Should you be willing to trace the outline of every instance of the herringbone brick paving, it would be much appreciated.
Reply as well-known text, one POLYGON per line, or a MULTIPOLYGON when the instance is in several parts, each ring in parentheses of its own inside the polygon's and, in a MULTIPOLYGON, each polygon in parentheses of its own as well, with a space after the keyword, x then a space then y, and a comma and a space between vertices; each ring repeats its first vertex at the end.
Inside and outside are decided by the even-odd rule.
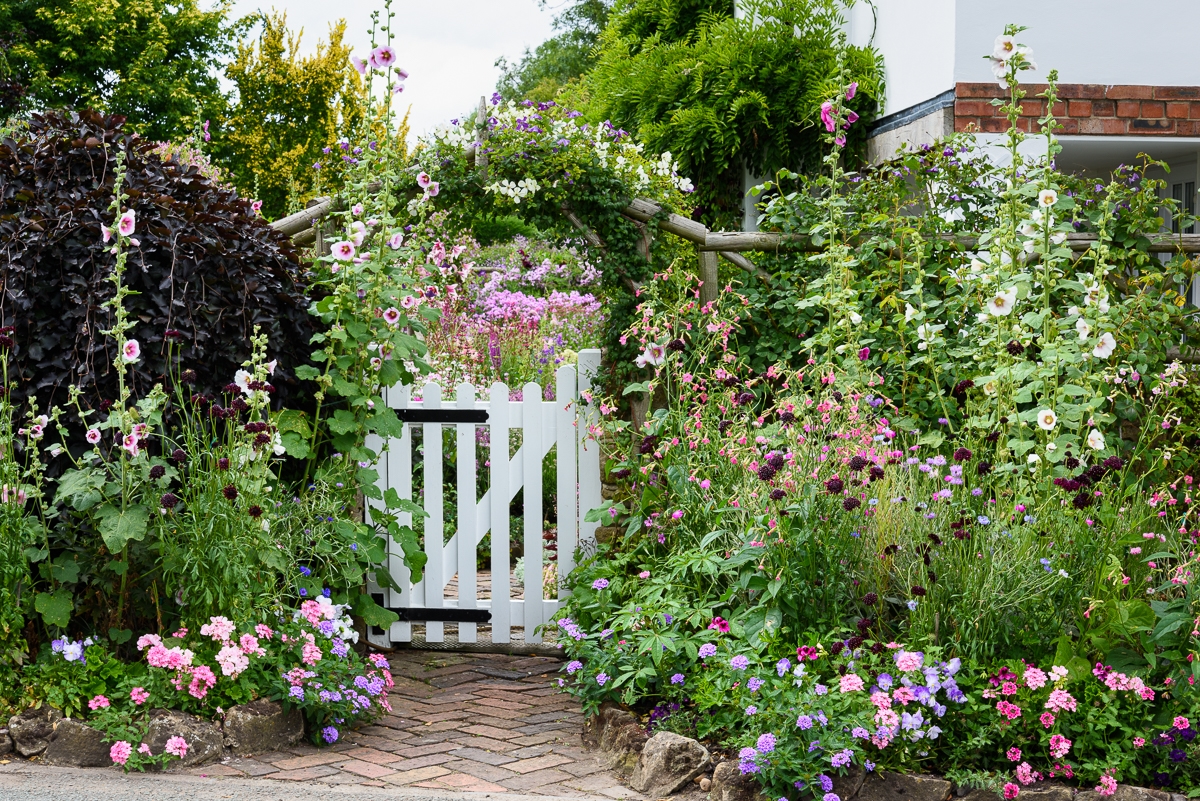
POLYGON ((558 691, 555 678, 562 662, 552 657, 410 651, 398 651, 390 660, 396 685, 389 695, 394 713, 361 730, 345 732, 337 744, 322 749, 304 743, 288 750, 197 767, 189 772, 201 775, 258 777, 274 780, 377 786, 404 786, 449 791, 504 792, 639 800, 643 797, 621 784, 581 743, 583 716, 578 702, 558 691))

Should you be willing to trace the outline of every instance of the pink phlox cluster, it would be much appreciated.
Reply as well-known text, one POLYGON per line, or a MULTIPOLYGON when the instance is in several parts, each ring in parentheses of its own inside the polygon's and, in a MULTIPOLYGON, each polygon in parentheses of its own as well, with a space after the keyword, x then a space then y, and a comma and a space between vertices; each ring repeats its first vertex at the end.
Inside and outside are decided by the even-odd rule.
POLYGON ((274 634, 273 630, 264 624, 259 623, 255 627, 255 632, 260 639, 270 640, 274 634))
POLYGON ((176 646, 168 649, 161 644, 155 644, 150 646, 146 654, 147 663, 153 667, 175 670, 180 670, 191 665, 194 657, 193 652, 176 646))
POLYGON ((875 692, 870 695, 870 699, 877 709, 889 709, 892 704, 892 699, 884 692, 875 692))
POLYGON ((111 745, 109 755, 112 762, 118 765, 124 766, 132 754, 133 750, 132 745, 126 741, 119 741, 111 745))
POLYGON ((150 693, 142 687, 134 687, 130 692, 130 698, 135 704, 139 706, 149 699, 150 693))
POLYGON ((369 661, 377 668, 388 668, 388 662, 387 657, 383 654, 377 653, 373 653, 368 656, 369 661))
POLYGON ((1117 783, 1111 772, 1106 772, 1100 779, 1098 785, 1093 789, 1101 795, 1108 796, 1114 795, 1117 789, 1117 783))
POLYGON ((853 673, 848 673, 840 678, 839 685, 840 692, 847 693, 860 691, 864 689, 864 683, 861 677, 853 673))
POLYGON ((918 670, 922 667, 924 654, 920 652, 913 652, 901 650, 895 655, 895 661, 898 669, 903 672, 909 672, 918 670))
POLYGON ((1055 689, 1050 695, 1045 705, 1045 708, 1054 712, 1072 711, 1076 711, 1077 705, 1076 699, 1063 689, 1055 689))
POLYGON ((250 655, 264 656, 266 652, 260 645, 258 639, 253 635, 247 633, 242 635, 239 639, 239 646, 243 653, 250 655))
POLYGON ((874 721, 880 726, 894 731, 900 724, 900 716, 893 710, 889 708, 885 709, 880 708, 874 717, 874 721))
POLYGON ((314 644, 310 642, 303 645, 301 658, 304 663, 308 665, 312 665, 318 662, 322 657, 322 651, 314 644))
POLYGON ((1035 779, 1034 771, 1028 762, 1022 762, 1017 767, 1015 771, 1015 775, 1018 781, 1023 785, 1028 785, 1034 783, 1035 779))
POLYGON ((136 645, 139 651, 143 651, 147 648, 155 645, 160 646, 162 645, 162 640, 160 636, 155 634, 145 634, 138 639, 136 645))
POLYGON ((89 709, 93 711, 104 708, 108 708, 110 705, 110 701, 103 695, 98 695, 89 700, 88 705, 89 709))
POLYGON ((1072 745, 1072 741, 1062 735, 1056 734, 1051 737, 1049 747, 1051 756, 1055 759, 1060 759, 1068 753, 1072 745))
POLYGON ((210 622, 201 626, 200 635, 210 637, 217 642, 227 642, 236 629, 236 625, 226 618, 218 616, 210 618, 210 622))
POLYGON ((218 652, 216 659, 221 668, 223 674, 234 679, 249 667, 249 659, 246 653, 239 646, 227 645, 218 652))
POLYGON ((1027 666, 1024 673, 1024 680, 1027 686, 1031 689, 1039 689, 1045 685, 1047 681, 1047 677, 1045 673, 1036 667, 1031 666, 1027 666))
POLYGON ((283 675, 293 686, 301 686, 306 679, 315 677, 315 673, 311 671, 307 671, 297 666, 283 675))

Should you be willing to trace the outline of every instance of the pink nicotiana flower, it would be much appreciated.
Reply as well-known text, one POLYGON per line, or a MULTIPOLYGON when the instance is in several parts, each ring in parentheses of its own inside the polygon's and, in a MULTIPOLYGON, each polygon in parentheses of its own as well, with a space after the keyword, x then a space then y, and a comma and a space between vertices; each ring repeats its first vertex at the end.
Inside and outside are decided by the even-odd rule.
POLYGON ((132 210, 128 210, 119 217, 117 227, 120 234, 127 237, 131 236, 134 232, 136 223, 135 212, 132 210))
POLYGON ((355 252, 355 246, 352 241, 345 240, 334 243, 331 249, 333 257, 338 260, 345 262, 350 261, 354 258, 355 252))
POLYGON ((140 345, 138 341, 134 339, 130 339, 125 342, 122 348, 122 356, 124 360, 129 363, 137 361, 140 357, 140 345))
POLYGON ((393 65, 396 61, 396 54, 394 49, 387 45, 383 45, 372 50, 369 59, 371 66, 379 68, 385 69, 393 65))
POLYGON ((98 444, 101 439, 101 434, 99 430, 94 428, 87 431, 85 438, 87 442, 93 445, 98 444))

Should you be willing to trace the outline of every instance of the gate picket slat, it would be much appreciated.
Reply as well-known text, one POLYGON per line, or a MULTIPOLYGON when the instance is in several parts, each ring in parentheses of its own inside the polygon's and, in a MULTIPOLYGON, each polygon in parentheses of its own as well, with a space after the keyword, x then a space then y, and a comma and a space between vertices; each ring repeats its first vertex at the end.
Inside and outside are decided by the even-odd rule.
POLYGON ((509 427, 511 418, 508 388, 504 384, 496 382, 490 389, 489 423, 491 427, 490 438, 491 554, 491 631, 493 643, 509 643, 511 639, 510 561, 509 524, 510 481, 513 477, 509 468, 509 427))
POLYGON ((578 509, 576 496, 577 476, 577 459, 575 435, 576 381, 576 371, 572 365, 562 365, 556 373, 556 399, 554 419, 556 437, 557 491, 557 559, 558 579, 554 597, 561 599, 569 594, 561 579, 573 569, 577 534, 578 509))
MULTIPOLYGON (((477 542, 475 538, 477 503, 476 427, 474 423, 456 424, 457 464, 458 531, 450 547, 456 547, 458 580, 458 608, 476 608, 476 576, 477 542)), ((475 388, 465 383, 457 386, 457 408, 462 409, 473 409, 475 405, 475 388)), ((477 623, 458 623, 458 638, 460 642, 473 643, 477 641, 477 623)))
POLYGON ((541 603, 543 595, 542 538, 543 533, 542 484, 541 466, 543 433, 541 387, 531 382, 523 386, 522 393, 525 416, 522 427, 523 472, 526 479, 523 487, 524 561, 524 639, 526 643, 542 642, 535 629, 541 624, 541 603))
MULTIPOLYGON (((412 500, 412 451, 413 431, 412 426, 405 424, 401 438, 390 441, 386 459, 389 479, 401 499, 412 500)), ((389 589, 387 595, 391 600, 391 606, 407 607, 413 604, 411 574, 404 562, 403 550, 399 544, 389 538, 388 551, 388 562, 392 577, 401 589, 399 593, 389 589)), ((411 387, 395 387, 388 392, 388 404, 396 409, 408 408, 411 402, 411 387)), ((411 642, 412 636, 411 622, 399 621, 391 626, 391 639, 395 642, 411 642)), ((412 514, 406 512, 396 516, 398 524, 404 526, 412 526, 412 514)))
MULTIPOLYGON (((581 406, 578 416, 577 431, 579 447, 579 469, 578 482, 580 523, 579 528, 579 544, 594 549, 596 529, 600 526, 598 522, 583 522, 583 518, 588 511, 601 505, 600 447, 598 441, 593 438, 591 431, 599 422, 598 408, 592 403, 581 406)), ((593 382, 599 377, 600 351, 592 349, 579 352, 578 395, 581 400, 592 394, 593 382)))
MULTIPOLYGON (((427 562, 422 583, 424 590, 424 606, 428 608, 439 608, 443 607, 444 586, 443 460, 442 429, 441 423, 423 423, 423 484, 424 508, 427 514, 424 529, 424 543, 427 562)), ((423 392, 423 405, 425 409, 441 409, 441 387, 431 382, 425 385, 423 392)), ((440 621, 426 621, 426 642, 435 643, 444 642, 444 624, 440 621)))

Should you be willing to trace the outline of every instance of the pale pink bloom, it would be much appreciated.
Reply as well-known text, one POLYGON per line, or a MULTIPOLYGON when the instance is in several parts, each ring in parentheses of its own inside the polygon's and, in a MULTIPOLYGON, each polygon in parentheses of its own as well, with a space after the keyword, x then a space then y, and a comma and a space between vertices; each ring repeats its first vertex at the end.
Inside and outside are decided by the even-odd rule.
POLYGON ((387 324, 394 327, 399 323, 401 316, 400 310, 394 307, 390 307, 384 311, 382 316, 387 324))
POLYGON ((311 665, 316 663, 322 659, 322 651, 314 643, 306 643, 302 648, 302 661, 306 664, 311 665))
POLYGON ((221 668, 223 674, 234 679, 249 667, 249 660, 246 654, 239 646, 227 645, 218 652, 216 659, 221 668))
POLYGON ((1049 747, 1051 756, 1055 759, 1061 759, 1068 753, 1072 745, 1072 741, 1059 734, 1051 736, 1049 747))
POLYGON ((107 243, 111 241, 112 235, 112 230, 106 226, 101 226, 102 238, 102 242, 107 243))
POLYGON ((204 665, 200 665, 192 669, 192 680, 189 685, 188 691, 190 695, 201 700, 207 695, 208 690, 212 688, 216 682, 216 676, 208 666, 204 665))
POLYGON ((124 766, 133 752, 132 745, 126 741, 118 741, 111 746, 109 755, 112 762, 118 765, 124 766))
POLYGON ((858 82, 852 82, 849 86, 846 93, 846 99, 851 100, 855 97, 858 89, 858 82))
POLYGON ((426 194, 430 197, 434 197, 438 195, 440 191, 440 184, 437 182, 432 182, 426 189, 426 194))
POLYGON ((422 172, 417 175, 417 183, 420 188, 425 189, 429 187, 432 182, 432 179, 427 172, 422 172))
POLYGON ((1060 689, 1055 689, 1050 695, 1045 705, 1046 709, 1058 712, 1076 710, 1076 700, 1068 693, 1064 690, 1060 689))
POLYGON ((269 640, 272 638, 274 631, 264 624, 256 624, 255 629, 256 633, 260 638, 269 640))
POLYGON ((1015 776, 1022 785, 1027 785, 1032 784, 1035 780, 1032 768, 1028 762, 1021 762, 1015 770, 1015 776))
POLYGON ((189 747, 186 741, 181 736, 174 736, 169 738, 164 748, 165 753, 176 756, 181 759, 186 755, 189 747))
POLYGON ((638 577, 642 579, 646 579, 650 577, 650 575, 651 575, 649 571, 641 571, 638 575, 638 577))
POLYGON ((1024 673, 1024 679, 1028 687, 1032 689, 1039 689, 1046 684, 1047 678, 1045 673, 1036 667, 1028 666, 1024 673))
POLYGON ((128 210, 119 217, 117 227, 120 234, 127 237, 131 236, 134 232, 136 223, 135 212, 132 210, 128 210))
POLYGON ((355 217, 363 214, 364 208, 362 204, 358 203, 352 207, 352 213, 355 217))
POLYGON ((243 652, 247 654, 259 655, 260 656, 265 654, 265 650, 261 648, 257 638, 253 635, 247 633, 242 635, 239 639, 239 645, 243 652))
POLYGON ((864 689, 864 683, 861 677, 853 673, 848 673, 840 678, 839 688, 841 693, 847 693, 860 691, 864 689))
POLYGON ((371 66, 379 68, 385 69, 393 65, 396 61, 396 54, 393 48, 387 45, 383 45, 372 50, 369 58, 371 66))
POLYGON ((150 693, 142 687, 136 687, 131 690, 130 695, 132 701, 139 706, 149 699, 150 693))
POLYGON ((133 436, 137 437, 140 441, 148 438, 149 428, 147 424, 143 423, 139 423, 134 426, 132 432, 133 436))
POLYGON ((908 672, 918 670, 922 667, 923 661, 923 656, 921 653, 905 651, 900 651, 896 656, 895 660, 898 669, 903 672, 908 672))
POLYGON ((130 339, 125 342, 122 348, 122 356, 124 360, 129 363, 137 361, 140 357, 140 343, 135 339, 130 339))
POLYGON ((138 753, 148 755, 151 753, 150 747, 145 743, 141 743, 138 748, 138 753))
POLYGON ((392 92, 394 94, 399 94, 403 92, 405 88, 404 84, 397 84, 393 87, 392 92))
POLYGON ((140 637, 137 641, 136 645, 139 651, 143 651, 146 648, 153 645, 162 645, 161 636, 154 634, 147 634, 140 637))
POLYGON ((134 247, 140 246, 140 240, 136 238, 132 237, 129 240, 130 245, 134 247))
POLYGON ((399 67, 395 67, 393 71, 401 82, 409 77, 409 73, 404 69, 399 67))
POLYGON ((1100 777, 1099 784, 1095 787, 1095 791, 1101 795, 1106 796, 1114 795, 1117 789, 1117 783, 1115 779, 1109 772, 1100 777))
POLYGON ((128 452, 131 457, 137 457, 140 451, 138 438, 132 434, 124 436, 122 443, 122 447, 128 452))
POLYGON ((340 261, 347 262, 353 259, 355 252, 355 246, 353 242, 344 240, 334 243, 331 250, 334 258, 340 261))
POLYGON ((353 66, 360 75, 365 75, 368 66, 366 61, 356 56, 351 56, 350 60, 353 66))
POLYGON ((250 205, 252 212, 256 214, 260 213, 263 204, 261 200, 254 200, 250 205))
POLYGON ((403 233, 397 232, 390 237, 387 244, 394 250, 399 249, 402 245, 404 237, 403 233))
POLYGON ((84 435, 87 442, 94 445, 99 443, 101 439, 101 434, 99 430, 92 428, 84 435))
POLYGON ((236 629, 235 624, 227 618, 220 616, 210 617, 210 622, 202 625, 200 631, 201 636, 206 636, 211 637, 214 641, 227 642, 236 629))

